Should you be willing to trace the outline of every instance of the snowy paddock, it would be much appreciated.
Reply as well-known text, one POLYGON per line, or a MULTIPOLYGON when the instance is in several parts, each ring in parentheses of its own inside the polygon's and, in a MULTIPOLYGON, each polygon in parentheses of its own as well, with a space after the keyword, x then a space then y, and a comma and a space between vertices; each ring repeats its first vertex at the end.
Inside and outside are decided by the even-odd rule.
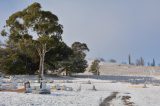
MULTIPOLYGON (((157 83, 156 85, 147 83, 145 88, 143 83, 136 84, 132 84, 128 82, 113 80, 105 79, 82 78, 48 78, 48 80, 54 80, 54 82, 52 83, 47 83, 48 86, 56 86, 54 85, 58 84, 61 86, 65 85, 65 86, 74 88, 73 89, 73 91, 56 90, 52 90, 52 93, 49 95, 34 94, 28 93, 29 94, 24 93, 8 92, 0 92, 0 106, 100 106, 105 99, 107 100, 106 98, 111 96, 113 92, 117 92, 117 96, 108 101, 108 103, 112 106, 160 106, 160 99, 159 95, 160 87, 157 83), (92 90, 94 85, 96 89, 96 91, 92 90), (78 89, 81 85, 81 90, 78 91, 78 89), (130 99, 124 99, 125 97, 127 98, 128 97, 130 99), (91 83, 90 85, 88 82, 89 80, 91 83)), ((35 79, 32 77, 28 79, 32 82, 34 82, 35 79)), ((36 85, 38 86, 38 83, 32 83, 31 82, 31 86, 36 85)), ((23 77, 23 80, 27 80, 28 77, 23 77)), ((19 83, 19 87, 23 84, 19 83)), ((21 78, 16 79, 20 81, 21 78)))

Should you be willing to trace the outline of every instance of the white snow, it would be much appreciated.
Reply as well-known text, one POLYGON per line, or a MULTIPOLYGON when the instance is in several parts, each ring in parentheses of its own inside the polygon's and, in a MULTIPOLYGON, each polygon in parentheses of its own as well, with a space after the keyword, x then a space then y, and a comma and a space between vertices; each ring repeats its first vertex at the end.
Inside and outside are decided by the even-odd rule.
MULTIPOLYGON (((58 84, 61 86, 65 85, 65 86, 74 88, 73 89, 73 91, 54 90, 53 89, 51 94, 49 95, 34 94, 30 94, 11 92, 0 92, 0 106, 99 106, 100 103, 107 97, 113 93, 111 92, 118 92, 117 97, 110 102, 115 106, 125 106, 122 100, 122 96, 123 96, 127 95, 131 97, 130 102, 134 102, 134 106, 160 106, 160 98, 159 96, 160 86, 154 86, 151 84, 147 84, 147 88, 143 88, 144 84, 140 84, 134 85, 129 83, 123 82, 113 82, 109 80, 94 79, 88 78, 82 79, 84 78, 71 78, 69 79, 70 83, 66 83, 66 79, 65 81, 61 78, 51 78, 48 80, 54 80, 54 83, 47 83, 48 86, 56 86, 54 85, 58 84), (97 91, 92 90, 93 86, 94 84, 97 91), (81 86, 81 91, 77 91, 78 87, 81 86), (91 81, 91 84, 87 84, 87 81, 91 81)), ((37 83, 31 83, 31 86, 39 86, 39 84, 37 83)), ((30 77, 30 80, 34 80, 36 79, 30 77)))

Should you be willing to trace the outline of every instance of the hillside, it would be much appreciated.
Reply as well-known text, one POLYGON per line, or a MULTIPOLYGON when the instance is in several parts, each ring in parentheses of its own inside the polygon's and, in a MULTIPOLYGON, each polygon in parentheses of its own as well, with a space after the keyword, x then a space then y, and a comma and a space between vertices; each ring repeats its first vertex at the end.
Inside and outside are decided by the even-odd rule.
MULTIPOLYGON (((160 76, 160 67, 158 66, 153 67, 149 66, 140 66, 128 65, 124 64, 110 63, 101 63, 100 66, 100 74, 103 75, 122 75, 126 76, 124 75, 131 76, 154 76, 152 75, 156 76, 160 76)), ((87 71, 89 68, 88 66, 88 68, 87 71)))

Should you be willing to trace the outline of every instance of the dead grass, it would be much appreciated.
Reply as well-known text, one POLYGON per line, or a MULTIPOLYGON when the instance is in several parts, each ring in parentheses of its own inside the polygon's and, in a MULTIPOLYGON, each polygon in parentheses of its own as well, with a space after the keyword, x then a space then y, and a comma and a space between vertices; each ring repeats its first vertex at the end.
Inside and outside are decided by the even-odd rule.
POLYGON ((22 89, 10 90, 1 90, 0 92, 11 92, 24 93, 25 92, 25 88, 20 88, 22 89))

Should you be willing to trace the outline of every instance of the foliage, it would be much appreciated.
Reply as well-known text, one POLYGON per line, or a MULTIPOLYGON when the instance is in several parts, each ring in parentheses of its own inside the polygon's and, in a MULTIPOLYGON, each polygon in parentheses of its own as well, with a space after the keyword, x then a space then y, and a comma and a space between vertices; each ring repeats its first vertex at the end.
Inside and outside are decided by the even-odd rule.
POLYGON ((75 72, 84 72, 86 67, 87 67, 87 63, 85 59, 86 55, 86 51, 90 51, 85 43, 76 42, 71 46, 73 47, 68 47, 62 40, 63 26, 57 22, 59 21, 59 20, 57 16, 49 11, 45 11, 41 9, 41 5, 38 3, 34 3, 21 11, 19 11, 13 14, 7 19, 6 24, 4 28, 1 32, 2 37, 7 37, 8 39, 4 45, 3 43, 4 48, 0 48, 2 52, 0 54, 0 62, 1 70, 8 74, 35 74, 39 69, 39 74, 41 78, 43 78, 43 74, 45 70, 50 70, 54 71, 61 68, 66 70, 70 73, 75 72))
POLYGON ((75 42, 74 42, 71 47, 72 53, 68 58, 68 60, 66 61, 64 61, 63 65, 66 71, 67 76, 68 75, 71 75, 71 73, 83 73, 87 67, 88 67, 87 62, 85 59, 86 55, 86 52, 89 51, 89 50, 86 44, 85 43, 75 42))
POLYGON ((67 46, 64 42, 59 42, 61 43, 57 44, 57 46, 51 50, 49 51, 51 52, 47 52, 46 55, 45 63, 48 64, 48 69, 54 71, 54 70, 58 70, 60 68, 64 67, 64 63, 65 65, 66 61, 69 61, 69 57, 71 56, 73 52, 71 48, 67 46))
POLYGON ((103 58, 99 58, 99 59, 101 62, 105 62, 107 61, 103 58))
POLYGON ((1 31, 2 36, 8 36, 7 46, 11 44, 13 48, 17 50, 24 55, 26 55, 33 58, 34 57, 36 57, 34 61, 38 60, 37 59, 37 56, 39 59, 39 70, 42 75, 43 75, 44 63, 45 58, 45 54, 54 47, 56 46, 57 42, 59 42, 61 39, 61 34, 63 33, 62 26, 63 25, 58 24, 58 17, 50 12, 51 11, 45 11, 41 10, 41 5, 38 3, 33 3, 25 9, 21 11, 15 12, 17 13, 12 14, 6 22, 6 24, 5 29, 1 31), (37 37, 36 39, 32 39, 35 37, 37 37))
POLYGON ((109 62, 114 63, 118 62, 114 59, 110 59, 109 62))
POLYGON ((139 66, 144 66, 145 62, 144 64, 144 60, 141 56, 141 58, 136 60, 136 65, 139 66))
POLYGON ((21 53, 17 51, 13 51, 13 50, 9 48, 4 48, 6 49, 1 48, 0 61, 0 66, 2 71, 7 74, 34 74, 38 67, 38 62, 32 60, 32 58, 28 56, 23 53, 21 53))
POLYGON ((151 66, 155 66, 155 60, 153 58, 153 61, 151 65, 151 66))
POLYGON ((99 72, 100 64, 99 66, 100 61, 96 59, 96 60, 93 61, 89 70, 89 72, 91 72, 95 75, 99 75, 101 73, 99 72))
POLYGON ((129 53, 128 58, 128 62, 130 66, 131 64, 131 55, 129 53))

